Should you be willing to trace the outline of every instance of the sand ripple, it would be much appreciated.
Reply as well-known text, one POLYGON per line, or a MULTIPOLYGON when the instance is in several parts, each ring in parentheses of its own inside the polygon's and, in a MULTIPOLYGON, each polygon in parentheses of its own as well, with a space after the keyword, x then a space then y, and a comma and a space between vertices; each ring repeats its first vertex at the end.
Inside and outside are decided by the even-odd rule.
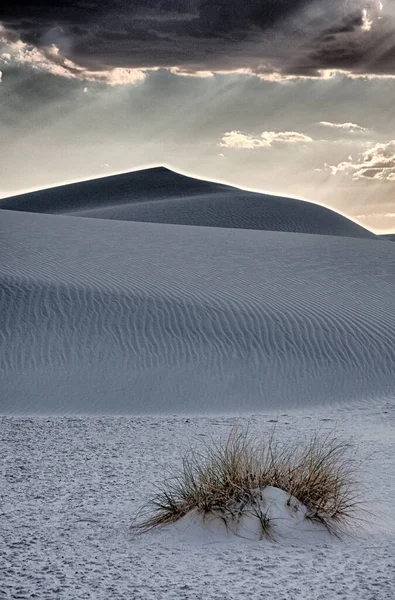
POLYGON ((387 242, 336 237, 98 220, 2 211, 0 252, 2 257, 0 272, 0 373, 3 384, 2 411, 173 412, 180 410, 243 410, 391 395, 395 382, 395 277, 395 246, 387 242))

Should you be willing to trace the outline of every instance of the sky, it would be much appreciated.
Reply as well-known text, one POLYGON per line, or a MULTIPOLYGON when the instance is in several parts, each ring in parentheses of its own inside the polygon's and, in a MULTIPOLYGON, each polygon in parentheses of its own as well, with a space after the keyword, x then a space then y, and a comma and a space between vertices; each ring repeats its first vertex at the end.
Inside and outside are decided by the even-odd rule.
POLYGON ((15 1, 0 10, 0 137, 2 148, 0 166, 0 198, 30 190, 162 164, 179 172, 255 190, 306 199, 333 208, 378 233, 395 232, 395 0, 76 0, 24 2, 15 1))

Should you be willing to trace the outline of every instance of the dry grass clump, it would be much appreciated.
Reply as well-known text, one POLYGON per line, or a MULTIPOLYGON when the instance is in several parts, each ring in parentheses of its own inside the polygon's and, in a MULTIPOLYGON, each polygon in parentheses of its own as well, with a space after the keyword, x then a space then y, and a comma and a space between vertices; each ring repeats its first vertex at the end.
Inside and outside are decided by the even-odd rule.
POLYGON ((225 442, 206 447, 202 453, 192 451, 184 457, 180 471, 166 481, 147 506, 148 516, 135 527, 141 531, 145 531, 175 522, 196 508, 204 516, 210 513, 219 516, 226 524, 235 523, 244 515, 253 514, 260 519, 263 533, 267 534, 270 524, 262 509, 262 490, 268 486, 279 488, 294 497, 308 508, 307 517, 324 524, 330 532, 337 534, 353 515, 358 502, 356 491, 355 468, 349 444, 330 436, 321 437, 316 434, 304 445, 278 444, 273 433, 266 441, 255 443, 247 432, 234 428, 225 442))

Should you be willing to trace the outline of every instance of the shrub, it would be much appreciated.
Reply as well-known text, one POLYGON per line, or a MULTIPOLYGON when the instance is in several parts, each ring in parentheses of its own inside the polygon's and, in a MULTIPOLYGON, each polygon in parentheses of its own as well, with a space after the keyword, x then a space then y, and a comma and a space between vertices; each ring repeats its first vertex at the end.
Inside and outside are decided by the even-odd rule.
POLYGON ((331 436, 321 437, 315 434, 306 444, 278 444, 273 432, 266 441, 255 443, 247 432, 235 427, 231 432, 227 440, 207 447, 203 452, 191 451, 183 458, 181 470, 167 480, 147 505, 148 516, 135 526, 140 532, 173 523, 193 510, 197 510, 204 516, 210 513, 220 517, 227 524, 236 522, 244 515, 253 514, 260 519, 263 534, 268 534, 270 523, 262 510, 261 495, 263 489, 268 486, 278 488, 289 494, 289 504, 293 496, 307 507, 307 518, 323 523, 330 532, 339 535, 343 528, 354 515, 358 500, 354 461, 352 456, 350 444, 331 436))

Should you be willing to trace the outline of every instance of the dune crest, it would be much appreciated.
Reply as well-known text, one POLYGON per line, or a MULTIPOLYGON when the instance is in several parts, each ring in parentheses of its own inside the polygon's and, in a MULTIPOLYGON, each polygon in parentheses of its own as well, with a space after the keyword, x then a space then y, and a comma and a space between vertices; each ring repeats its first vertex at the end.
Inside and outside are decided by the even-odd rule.
POLYGON ((314 203, 288 198, 250 192, 229 186, 184 176, 163 167, 157 167, 38 191, 0 200, 0 208, 12 210, 117 220, 231 228, 297 232, 361 238, 376 238, 373 233, 334 211, 314 203))

